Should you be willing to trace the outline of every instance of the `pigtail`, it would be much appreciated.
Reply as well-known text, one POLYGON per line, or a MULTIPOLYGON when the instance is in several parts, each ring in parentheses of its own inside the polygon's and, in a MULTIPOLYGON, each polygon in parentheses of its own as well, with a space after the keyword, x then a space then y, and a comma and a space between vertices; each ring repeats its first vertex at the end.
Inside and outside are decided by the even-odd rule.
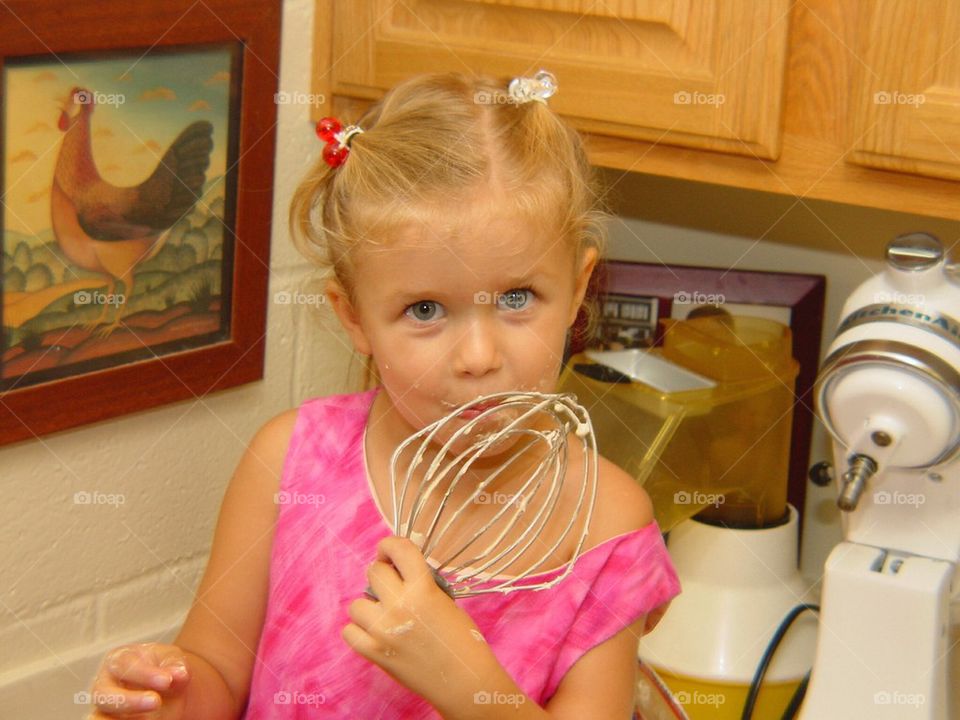
POLYGON ((324 216, 335 178, 335 171, 324 162, 318 161, 308 172, 296 189, 292 197, 288 219, 290 235, 297 250, 313 263, 323 266, 332 264, 326 240, 326 226, 324 216))

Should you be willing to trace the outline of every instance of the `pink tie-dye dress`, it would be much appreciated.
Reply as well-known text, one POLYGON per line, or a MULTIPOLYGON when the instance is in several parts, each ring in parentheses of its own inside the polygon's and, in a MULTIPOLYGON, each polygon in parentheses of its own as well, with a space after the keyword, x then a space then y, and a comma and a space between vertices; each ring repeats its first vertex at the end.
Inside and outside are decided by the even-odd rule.
MULTIPOLYGON (((349 621, 347 608, 366 588, 366 567, 375 559, 377 542, 391 533, 372 496, 363 447, 365 427, 376 390, 314 399, 301 404, 285 462, 278 498, 279 513, 271 555, 269 598, 244 720, 282 720, 328 718, 359 720, 414 720, 440 717, 430 705, 346 645, 339 633, 349 621)), ((483 595, 456 601, 471 616, 501 663, 528 697, 543 705, 554 694, 566 672, 586 651, 608 639, 637 618, 663 604, 679 592, 679 584, 656 524, 608 540, 583 553, 567 578, 549 590, 483 595)))

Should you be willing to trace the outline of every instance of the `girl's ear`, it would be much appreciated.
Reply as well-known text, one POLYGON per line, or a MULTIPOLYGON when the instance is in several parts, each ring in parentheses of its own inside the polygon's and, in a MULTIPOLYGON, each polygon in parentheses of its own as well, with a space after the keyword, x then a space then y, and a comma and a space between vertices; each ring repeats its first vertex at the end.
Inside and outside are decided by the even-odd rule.
POLYGON ((595 267, 598 260, 598 250, 594 247, 588 247, 584 252, 579 268, 577 270, 571 313, 568 318, 568 322, 567 326, 571 327, 574 323, 584 298, 592 272, 595 267))
POLYGON ((351 302, 347 292, 337 280, 332 279, 327 282, 325 293, 327 299, 337 316, 341 324, 349 336, 356 351, 364 355, 371 355, 372 351, 369 341, 362 327, 358 312, 351 302))

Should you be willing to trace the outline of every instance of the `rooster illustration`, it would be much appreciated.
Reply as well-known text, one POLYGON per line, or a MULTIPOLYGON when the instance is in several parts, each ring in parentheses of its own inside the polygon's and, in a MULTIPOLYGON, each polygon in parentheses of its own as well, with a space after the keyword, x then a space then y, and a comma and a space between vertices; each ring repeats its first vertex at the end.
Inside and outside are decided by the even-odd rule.
MULTIPOLYGON (((122 306, 133 293, 135 267, 158 253, 176 222, 193 208, 202 190, 213 144, 211 123, 204 121, 194 122, 184 129, 170 146, 151 175, 138 186, 119 187, 106 182, 99 174, 92 154, 90 120, 94 107, 93 92, 75 87, 62 107, 58 125, 64 136, 55 167, 51 196, 51 215, 53 232, 64 254, 79 267, 104 275, 108 284, 106 294, 117 297, 114 320, 96 333, 105 337, 120 325, 122 306), (117 281, 123 282, 123 294, 115 293, 117 281)), ((106 320, 111 305, 104 303, 103 312, 87 329, 92 330, 106 320)))

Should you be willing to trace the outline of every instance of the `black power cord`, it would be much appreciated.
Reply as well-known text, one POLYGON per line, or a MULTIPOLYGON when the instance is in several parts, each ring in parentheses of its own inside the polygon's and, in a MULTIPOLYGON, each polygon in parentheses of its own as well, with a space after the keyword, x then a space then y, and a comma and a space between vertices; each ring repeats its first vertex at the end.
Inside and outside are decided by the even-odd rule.
POLYGON ((804 698, 811 675, 811 671, 808 671, 804 676, 796 689, 780 720, 791 720, 795 718, 804 698))
MULTIPOLYGON (((750 686, 740 720, 751 720, 762 683, 770 663, 783 638, 793 623, 804 611, 820 612, 820 605, 803 603, 796 606, 787 614, 777 629, 764 652, 750 686)), ((810 676, 809 671, 799 685, 792 698, 781 720, 790 720, 794 717, 804 697, 810 676)))

